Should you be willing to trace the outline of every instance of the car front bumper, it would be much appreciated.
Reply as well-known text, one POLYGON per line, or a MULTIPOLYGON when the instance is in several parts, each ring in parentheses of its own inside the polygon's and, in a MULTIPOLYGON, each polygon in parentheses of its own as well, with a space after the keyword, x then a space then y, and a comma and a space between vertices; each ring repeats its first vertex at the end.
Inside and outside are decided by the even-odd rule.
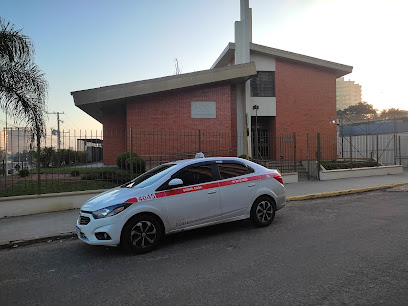
POLYGON ((115 246, 120 244, 121 233, 122 227, 122 223, 118 220, 119 215, 106 218, 96 219, 90 213, 80 212, 80 215, 78 219, 76 224, 76 228, 77 234, 79 239, 91 245, 100 245, 115 246), (97 238, 96 234, 102 233, 98 235, 103 236, 103 233, 108 234, 110 239, 101 239, 101 237, 97 238))

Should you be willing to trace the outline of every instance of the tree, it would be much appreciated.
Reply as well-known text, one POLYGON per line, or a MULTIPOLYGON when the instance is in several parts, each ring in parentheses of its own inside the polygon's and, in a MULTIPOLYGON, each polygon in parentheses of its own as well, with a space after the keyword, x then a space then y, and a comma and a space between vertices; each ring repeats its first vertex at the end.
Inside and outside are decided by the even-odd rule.
POLYGON ((349 106, 349 107, 343 110, 337 111, 337 117, 343 119, 345 123, 350 123, 357 122, 369 119, 375 119, 377 115, 377 110, 373 108, 373 105, 369 104, 366 102, 359 102, 358 104, 349 106))
POLYGON ((16 30, 13 25, 0 18, 0 107, 5 110, 15 118, 13 119, 23 121, 39 136, 43 136, 45 131, 44 112, 48 85, 44 77, 44 75, 33 61, 34 48, 29 38, 21 33, 21 30, 16 30))
POLYGON ((379 119, 383 119, 390 120, 396 118, 408 118, 408 111, 392 108, 388 109, 384 109, 378 116, 379 119))

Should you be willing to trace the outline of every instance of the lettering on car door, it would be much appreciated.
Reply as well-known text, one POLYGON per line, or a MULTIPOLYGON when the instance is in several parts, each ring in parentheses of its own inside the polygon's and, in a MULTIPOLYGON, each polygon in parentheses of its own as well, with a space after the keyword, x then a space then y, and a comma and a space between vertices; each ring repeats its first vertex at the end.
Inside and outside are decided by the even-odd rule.
POLYGON ((215 181, 211 164, 198 165, 187 167, 171 178, 180 178, 183 182, 183 186, 174 189, 170 189, 165 193, 172 196, 166 196, 165 200, 168 210, 169 222, 173 230, 185 227, 197 225, 214 221, 219 219, 221 214, 219 187, 217 181, 215 181))
POLYGON ((224 163, 217 163, 218 166, 220 178, 221 207, 221 213, 223 217, 232 217, 242 215, 247 209, 253 197, 257 178, 258 177, 253 175, 254 170, 243 164, 232 162, 226 162, 224 163))

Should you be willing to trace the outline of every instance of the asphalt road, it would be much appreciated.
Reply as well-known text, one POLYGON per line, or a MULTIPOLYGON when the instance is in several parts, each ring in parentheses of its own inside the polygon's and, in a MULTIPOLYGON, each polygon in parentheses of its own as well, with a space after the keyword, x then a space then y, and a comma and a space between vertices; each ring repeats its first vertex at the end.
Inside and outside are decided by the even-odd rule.
POLYGON ((116 248, 92 247, 74 239, 44 243, 0 251, 0 304, 85 305, 118 304, 145 305, 388 305, 408 305, 408 191, 397 191, 379 191, 347 196, 292 202, 278 213, 272 226, 260 229, 254 227, 247 221, 212 227, 170 236, 156 252, 140 256, 126 255, 116 248))

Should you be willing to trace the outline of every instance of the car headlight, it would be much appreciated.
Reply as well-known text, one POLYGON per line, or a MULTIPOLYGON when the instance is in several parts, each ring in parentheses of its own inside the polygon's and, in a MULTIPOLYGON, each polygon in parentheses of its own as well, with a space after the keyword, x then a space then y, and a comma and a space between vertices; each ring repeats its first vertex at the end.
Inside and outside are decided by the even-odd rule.
POLYGON ((130 203, 122 203, 124 204, 119 204, 111 206, 92 212, 93 217, 96 219, 97 219, 114 216, 115 215, 121 212, 127 208, 132 204, 130 203))

